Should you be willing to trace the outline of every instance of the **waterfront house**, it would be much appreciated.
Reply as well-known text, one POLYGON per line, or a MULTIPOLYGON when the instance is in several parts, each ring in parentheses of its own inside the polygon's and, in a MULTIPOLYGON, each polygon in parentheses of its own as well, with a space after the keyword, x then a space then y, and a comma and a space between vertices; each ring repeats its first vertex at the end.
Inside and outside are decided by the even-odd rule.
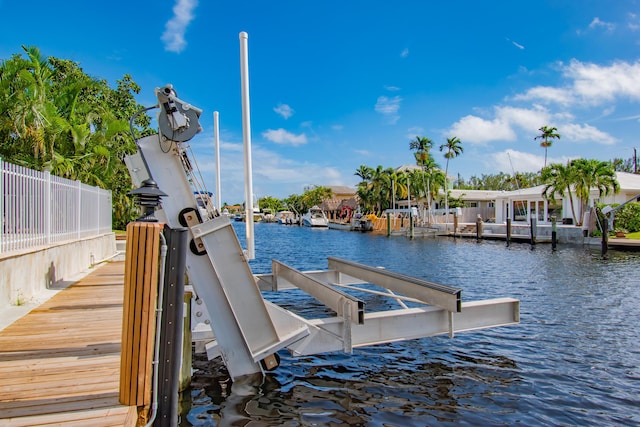
POLYGON ((343 208, 347 208, 354 212, 358 206, 358 199, 356 189, 346 186, 325 186, 331 190, 332 194, 331 198, 323 201, 319 206, 325 213, 330 220, 335 220, 339 218, 343 211, 343 208))
MULTIPOLYGON (((551 224, 553 216, 564 224, 573 224, 574 220, 571 208, 571 203, 568 196, 562 197, 556 195, 556 202, 547 199, 542 196, 546 185, 542 185, 534 187, 507 192, 500 192, 496 195, 495 204, 495 214, 496 222, 505 222, 508 217, 515 222, 529 223, 532 218, 536 219, 538 224, 551 224)), ((589 224, 588 217, 590 208, 594 207, 596 203, 611 204, 619 204, 631 199, 640 195, 640 175, 623 172, 616 172, 616 178, 620 186, 620 192, 601 197, 597 188, 592 188, 586 208, 582 214, 582 218, 576 218, 580 224, 589 224)), ((580 200, 574 194, 573 198, 574 208, 576 216, 580 216, 580 200)))

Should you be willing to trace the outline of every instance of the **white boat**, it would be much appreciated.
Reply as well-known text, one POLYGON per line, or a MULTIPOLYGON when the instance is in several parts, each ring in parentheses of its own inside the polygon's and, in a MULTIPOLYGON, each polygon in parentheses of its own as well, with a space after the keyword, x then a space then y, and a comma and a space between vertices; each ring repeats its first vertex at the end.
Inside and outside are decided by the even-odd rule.
POLYGON ((353 230, 353 225, 349 222, 343 222, 329 221, 328 224, 328 229, 345 230, 349 231, 353 230))
POLYGON ((297 224, 298 222, 295 215, 292 211, 284 210, 276 213, 275 220, 280 224, 286 225, 290 225, 297 224))
POLYGON ((317 206, 313 206, 302 218, 303 225, 310 227, 328 227, 328 220, 324 212, 317 206))

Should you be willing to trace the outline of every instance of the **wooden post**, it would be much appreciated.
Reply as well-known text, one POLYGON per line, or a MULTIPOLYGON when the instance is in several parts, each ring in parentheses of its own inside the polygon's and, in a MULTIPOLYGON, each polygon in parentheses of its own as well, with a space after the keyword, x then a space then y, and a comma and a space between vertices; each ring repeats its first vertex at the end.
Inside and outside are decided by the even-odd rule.
POLYGON ((537 223, 537 219, 532 217, 530 220, 530 236, 531 244, 533 247, 536 243, 537 223))
POLYGON ((411 208, 410 207, 409 216, 409 222, 410 238, 414 238, 414 237, 413 218, 411 210, 411 208))
POLYGON ((456 231, 458 227, 458 217, 456 212, 454 212, 453 215, 453 233, 454 239, 456 236, 456 231))
POLYGON ((390 236, 391 234, 391 221, 390 214, 391 213, 387 212, 387 236, 390 236))
POLYGON ((605 215, 604 220, 602 226, 602 237, 601 250, 601 254, 604 259, 608 259, 608 235, 609 231, 608 229, 609 223, 607 215, 605 215))
POLYGON ((552 224, 552 251, 554 251, 558 248, 556 248, 557 244, 557 228, 556 223, 557 221, 555 216, 551 216, 552 224))
POLYGON ((511 225, 512 221, 511 218, 507 218, 506 223, 506 242, 507 246, 509 246, 511 238, 511 225))
POLYGON ((481 217, 479 213, 476 220, 476 233, 477 241, 480 241, 482 237, 483 233, 483 222, 481 217))
POLYGON ((147 406, 151 405, 152 383, 152 363, 154 352, 156 298, 158 285, 158 270, 160 233, 164 225, 159 223, 141 222, 130 222, 127 227, 127 245, 125 263, 121 367, 119 401, 125 406, 147 406))

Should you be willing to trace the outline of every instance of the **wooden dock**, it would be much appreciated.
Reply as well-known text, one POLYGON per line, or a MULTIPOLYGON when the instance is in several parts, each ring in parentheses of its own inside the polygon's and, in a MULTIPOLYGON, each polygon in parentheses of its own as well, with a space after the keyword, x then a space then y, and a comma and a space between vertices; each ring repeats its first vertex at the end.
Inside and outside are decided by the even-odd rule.
POLYGON ((92 273, 59 293, 0 332, 0 426, 136 426, 137 408, 119 404, 119 384, 123 307, 124 262, 112 262, 99 267, 92 273))

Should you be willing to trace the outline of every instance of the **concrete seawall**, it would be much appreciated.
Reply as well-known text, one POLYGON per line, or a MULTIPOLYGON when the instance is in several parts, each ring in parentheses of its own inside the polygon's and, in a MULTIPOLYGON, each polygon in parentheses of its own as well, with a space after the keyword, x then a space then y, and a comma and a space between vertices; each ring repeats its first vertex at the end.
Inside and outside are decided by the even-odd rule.
POLYGON ((8 253, 0 255, 0 310, 29 305, 48 299, 52 293, 69 285, 85 274, 95 265, 118 255, 114 233, 108 233, 103 235, 57 244, 8 253))

